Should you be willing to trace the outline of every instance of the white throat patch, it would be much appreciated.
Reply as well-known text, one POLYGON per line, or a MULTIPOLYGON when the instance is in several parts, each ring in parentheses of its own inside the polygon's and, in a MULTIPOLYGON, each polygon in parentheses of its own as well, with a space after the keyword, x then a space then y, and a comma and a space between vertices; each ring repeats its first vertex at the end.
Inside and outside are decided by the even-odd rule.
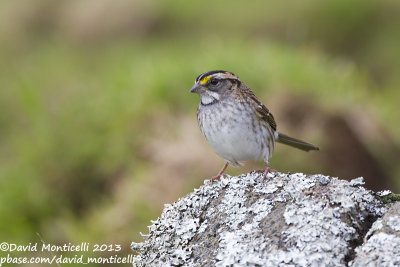
POLYGON ((207 105, 212 103, 218 101, 220 98, 218 93, 214 92, 207 90, 209 91, 207 91, 200 95, 201 101, 201 102, 203 105, 207 105))

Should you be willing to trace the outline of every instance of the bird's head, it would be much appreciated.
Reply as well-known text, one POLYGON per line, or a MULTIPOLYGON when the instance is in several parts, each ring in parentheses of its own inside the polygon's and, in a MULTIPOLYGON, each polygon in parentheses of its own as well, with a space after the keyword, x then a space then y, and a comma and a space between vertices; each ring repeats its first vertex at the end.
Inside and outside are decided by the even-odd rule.
POLYGON ((216 103, 230 95, 234 89, 238 86, 240 86, 241 82, 238 77, 234 74, 230 72, 221 70, 215 70, 204 73, 200 75, 196 78, 194 86, 191 88, 190 92, 200 94, 201 104, 206 105, 210 105, 216 103))

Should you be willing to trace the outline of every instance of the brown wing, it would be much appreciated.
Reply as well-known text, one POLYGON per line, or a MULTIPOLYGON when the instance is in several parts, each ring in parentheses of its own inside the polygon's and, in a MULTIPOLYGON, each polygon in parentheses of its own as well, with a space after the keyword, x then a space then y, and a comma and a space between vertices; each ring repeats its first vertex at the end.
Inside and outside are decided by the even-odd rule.
POLYGON ((260 102, 253 93, 250 97, 250 99, 254 101, 257 105, 256 107, 256 111, 261 119, 267 122, 272 128, 272 129, 276 131, 277 126, 273 116, 271 112, 267 109, 267 107, 260 102))
POLYGON ((275 120, 272 114, 265 105, 262 104, 257 98, 251 89, 244 83, 237 79, 238 83, 237 84, 236 93, 236 98, 240 99, 241 98, 248 98, 254 102, 255 109, 257 114, 259 118, 268 123, 275 132, 277 128, 277 126, 275 120))

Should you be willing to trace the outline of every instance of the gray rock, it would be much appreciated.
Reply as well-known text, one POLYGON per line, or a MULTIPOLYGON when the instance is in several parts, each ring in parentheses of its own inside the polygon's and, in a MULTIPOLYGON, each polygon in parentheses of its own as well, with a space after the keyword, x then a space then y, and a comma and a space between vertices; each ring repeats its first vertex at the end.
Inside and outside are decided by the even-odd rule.
POLYGON ((364 243, 360 246, 356 248, 356 258, 351 262, 353 266, 400 266, 400 201, 392 204, 388 205, 388 210, 382 218, 377 219, 369 230, 364 239, 364 243))
POLYGON ((132 243, 132 249, 138 253, 133 266, 326 266, 347 266, 351 265, 390 266, 399 264, 400 256, 400 221, 398 204, 384 204, 374 196, 374 193, 362 187, 363 181, 360 177, 350 182, 321 175, 287 174, 277 173, 271 174, 264 180, 262 174, 250 173, 236 177, 226 176, 213 183, 207 180, 201 187, 171 205, 166 205, 161 216, 149 226, 149 235, 142 235, 146 240, 142 243, 132 243))

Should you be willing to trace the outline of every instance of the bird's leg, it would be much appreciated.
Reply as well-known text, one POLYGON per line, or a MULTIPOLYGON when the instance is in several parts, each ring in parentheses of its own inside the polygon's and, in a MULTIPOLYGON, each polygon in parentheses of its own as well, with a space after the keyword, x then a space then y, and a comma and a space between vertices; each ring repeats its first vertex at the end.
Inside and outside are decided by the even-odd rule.
POLYGON ((264 169, 256 170, 256 172, 260 172, 264 173, 264 174, 263 178, 265 179, 268 173, 271 172, 278 172, 275 170, 270 168, 269 164, 266 160, 265 164, 265 168, 264 169))
POLYGON ((264 174, 263 178, 265 179, 266 178, 268 173, 271 172, 278 172, 275 170, 270 168, 269 164, 270 163, 266 162, 265 167, 264 174))
POLYGON ((210 179, 212 183, 214 180, 218 180, 222 175, 228 166, 229 164, 227 161, 225 164, 218 174, 218 175, 215 176, 210 179))

